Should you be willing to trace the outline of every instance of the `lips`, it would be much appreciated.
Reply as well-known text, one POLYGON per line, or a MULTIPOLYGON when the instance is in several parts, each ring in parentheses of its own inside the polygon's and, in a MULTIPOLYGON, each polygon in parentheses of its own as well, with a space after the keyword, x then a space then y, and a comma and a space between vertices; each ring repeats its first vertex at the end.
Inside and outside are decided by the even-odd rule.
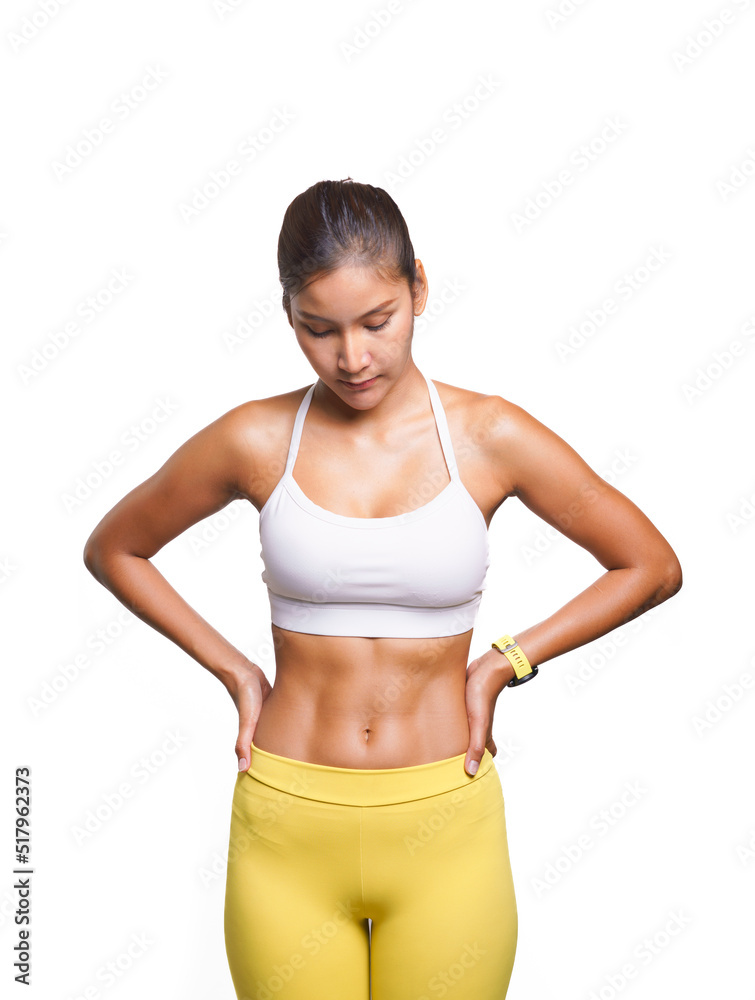
POLYGON ((340 380, 344 384, 350 386, 348 387, 357 388, 368 384, 374 382, 377 376, 372 377, 358 382, 352 382, 345 380, 340 380))

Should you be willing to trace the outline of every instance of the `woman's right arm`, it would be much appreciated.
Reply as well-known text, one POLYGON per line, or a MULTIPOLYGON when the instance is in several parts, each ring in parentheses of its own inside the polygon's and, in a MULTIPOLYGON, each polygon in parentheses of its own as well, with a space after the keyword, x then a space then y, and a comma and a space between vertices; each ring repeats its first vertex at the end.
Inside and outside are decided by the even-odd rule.
POLYGON ((240 768, 249 763, 249 745, 264 700, 272 689, 262 670, 222 636, 181 597, 149 559, 167 543, 199 521, 215 513, 235 499, 244 496, 242 483, 249 480, 252 470, 250 431, 257 400, 231 409, 181 445, 153 475, 122 498, 95 527, 84 546, 84 563, 94 577, 134 614, 182 648, 225 685, 239 710, 240 726, 237 754, 240 768))

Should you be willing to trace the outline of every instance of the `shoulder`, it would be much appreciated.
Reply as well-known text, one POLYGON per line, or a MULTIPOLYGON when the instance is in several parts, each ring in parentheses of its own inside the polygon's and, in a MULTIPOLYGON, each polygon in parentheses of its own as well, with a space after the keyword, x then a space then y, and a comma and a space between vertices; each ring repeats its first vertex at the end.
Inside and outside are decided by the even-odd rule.
POLYGON ((454 440, 458 442, 458 458, 468 456, 475 467, 485 470, 499 485, 502 496, 509 496, 517 492, 538 473, 542 471, 543 465, 563 457, 565 449, 572 454, 572 449, 553 431, 520 405, 500 395, 478 392, 439 382, 437 386, 454 440))
POLYGON ((252 399, 241 403, 222 413, 210 426, 215 427, 218 433, 240 444, 260 447, 267 443, 274 442, 287 432, 289 437, 293 426, 296 412, 309 386, 305 386, 287 392, 265 397, 252 399))
POLYGON ((222 413, 194 437, 203 444, 201 455, 211 456, 232 478, 236 491, 257 506, 260 496, 266 496, 283 471, 297 410, 309 386, 305 386, 290 391, 266 397, 252 399, 236 405, 222 413))
POLYGON ((495 448, 514 442, 533 428, 539 422, 519 405, 499 395, 479 392, 433 380, 450 423, 452 420, 461 434, 476 441, 480 446, 485 445, 495 448))

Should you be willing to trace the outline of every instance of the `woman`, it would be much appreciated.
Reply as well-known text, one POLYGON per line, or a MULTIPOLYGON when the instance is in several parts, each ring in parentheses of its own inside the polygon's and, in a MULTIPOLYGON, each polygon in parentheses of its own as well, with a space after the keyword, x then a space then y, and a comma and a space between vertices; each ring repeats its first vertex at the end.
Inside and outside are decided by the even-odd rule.
POLYGON ((598 476, 563 440, 512 401, 427 379, 411 359, 413 321, 424 309, 429 286, 399 209, 385 190, 348 180, 319 182, 293 200, 286 211, 277 249, 284 310, 317 380, 313 385, 236 406, 192 437, 151 477, 122 499, 96 527, 86 545, 85 564, 123 603, 218 677, 239 709, 238 774, 233 797, 224 932, 237 997, 340 1000, 381 1000, 419 1000, 451 993, 455 1000, 501 1000, 508 990, 517 939, 517 915, 492 724, 498 694, 534 676, 540 664, 595 639, 672 596, 682 584, 680 564, 668 542, 632 502, 598 476), (275 685, 185 602, 148 560, 171 539, 241 496, 257 507, 276 655, 275 685), (499 640, 467 666, 472 631, 489 561, 487 530, 496 509, 513 495, 592 554, 607 570, 596 582, 540 623, 499 640))

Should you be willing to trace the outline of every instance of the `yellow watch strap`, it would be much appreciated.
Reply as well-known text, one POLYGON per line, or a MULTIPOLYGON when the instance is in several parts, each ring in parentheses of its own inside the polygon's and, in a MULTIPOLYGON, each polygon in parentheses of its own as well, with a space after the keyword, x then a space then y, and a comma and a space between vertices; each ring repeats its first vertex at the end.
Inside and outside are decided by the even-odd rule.
POLYGON ((534 671, 527 658, 516 641, 510 635, 504 635, 492 643, 492 648, 496 648, 506 656, 514 669, 516 678, 519 679, 534 671))

